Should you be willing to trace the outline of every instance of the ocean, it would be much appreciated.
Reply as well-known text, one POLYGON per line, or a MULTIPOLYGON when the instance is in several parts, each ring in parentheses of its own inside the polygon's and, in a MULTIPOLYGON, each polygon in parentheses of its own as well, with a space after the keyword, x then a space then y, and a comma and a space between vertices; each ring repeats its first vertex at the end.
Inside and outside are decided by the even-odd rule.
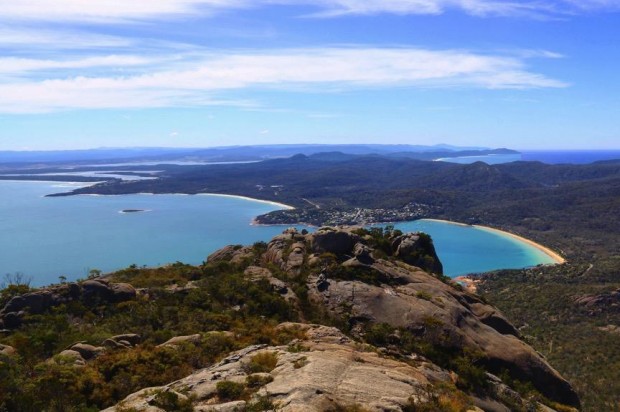
MULTIPOLYGON (((280 208, 275 204, 239 198, 210 195, 145 195, 44 197, 45 194, 67 191, 76 188, 75 184, 44 182, 0 181, 0 275, 20 273, 32 278, 32 285, 42 285, 58 282, 59 275, 71 280, 86 277, 90 270, 113 271, 134 264, 138 266, 157 266, 179 261, 191 264, 201 264, 211 252, 229 244, 252 244, 258 241, 268 241, 287 227, 250 225, 255 216, 280 208), (138 213, 121 213, 127 209, 146 210, 138 213)), ((518 268, 553 262, 544 254, 523 242, 474 228, 430 221, 417 221, 397 224, 398 228, 407 231, 426 230, 433 238, 447 275, 454 276, 503 268, 518 268)))
POLYGON ((559 151, 521 151, 520 154, 506 154, 478 156, 450 157, 438 159, 436 161, 443 161, 452 163, 469 164, 480 161, 490 164, 496 164, 507 163, 517 161, 538 161, 549 164, 586 164, 599 161, 617 160, 620 159, 620 150, 616 150, 598 151, 594 150, 590 151, 585 150, 577 151, 559 151))
POLYGON ((587 151, 582 150, 580 151, 522 151, 522 160, 529 161, 538 161, 550 164, 586 164, 599 161, 615 160, 620 159, 620 150, 615 150, 599 151, 595 150, 587 151))

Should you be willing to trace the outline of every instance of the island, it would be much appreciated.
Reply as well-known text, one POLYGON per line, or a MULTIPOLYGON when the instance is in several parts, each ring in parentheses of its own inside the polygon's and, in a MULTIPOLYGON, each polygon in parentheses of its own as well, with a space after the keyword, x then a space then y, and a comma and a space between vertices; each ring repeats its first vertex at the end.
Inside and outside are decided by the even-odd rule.
POLYGON ((121 213, 136 213, 145 212, 148 210, 142 209, 124 209, 119 212, 121 213))

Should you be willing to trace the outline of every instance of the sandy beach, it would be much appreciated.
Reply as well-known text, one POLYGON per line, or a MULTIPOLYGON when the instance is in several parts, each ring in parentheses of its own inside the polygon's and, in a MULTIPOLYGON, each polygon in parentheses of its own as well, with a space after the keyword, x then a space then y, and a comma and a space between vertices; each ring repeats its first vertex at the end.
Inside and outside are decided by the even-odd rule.
POLYGON ((224 197, 235 198, 259 202, 276 206, 285 209, 290 210, 295 209, 295 207, 281 203, 253 198, 245 196, 235 195, 224 194, 206 193, 200 193, 196 195, 209 196, 213 196, 224 197))
POLYGON ((465 226, 469 226, 473 227, 490 232, 496 233, 503 236, 507 236, 527 244, 539 250, 547 255, 554 260, 555 264, 561 264, 566 262, 566 259, 551 249, 524 237, 505 231, 486 226, 480 225, 469 225, 461 223, 438 219, 422 219, 422 220, 442 222, 456 225, 465 226))
POLYGON ((551 249, 533 241, 518 235, 512 233, 489 227, 485 226, 478 225, 474 225, 474 227, 491 232, 497 233, 501 235, 508 236, 515 239, 525 243, 537 249, 546 254, 554 260, 556 264, 561 264, 566 262, 566 259, 551 249))

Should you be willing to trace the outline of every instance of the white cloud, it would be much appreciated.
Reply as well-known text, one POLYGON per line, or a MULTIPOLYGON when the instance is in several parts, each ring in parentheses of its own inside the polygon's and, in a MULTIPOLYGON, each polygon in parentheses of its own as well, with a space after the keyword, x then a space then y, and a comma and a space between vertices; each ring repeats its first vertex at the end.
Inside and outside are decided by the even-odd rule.
POLYGON ((90 68, 113 67, 123 68, 129 66, 139 66, 153 63, 155 59, 128 55, 111 55, 109 56, 103 56, 89 57, 77 59, 54 60, 48 59, 38 59, 7 57, 0 57, 0 74, 18 76, 33 71, 68 69, 85 69, 90 68))
POLYGON ((571 14, 580 11, 614 11, 620 8, 620 0, 551 0, 547 1, 533 0, 518 1, 514 0, 301 0, 297 1, 289 0, 267 0, 268 3, 291 4, 304 4, 321 8, 314 16, 333 17, 345 15, 370 15, 382 13, 402 15, 441 14, 448 10, 459 10, 471 15, 480 16, 525 16, 536 17, 571 14))
POLYGON ((37 29, 16 26, 12 27, 0 25, 0 46, 5 47, 22 48, 27 45, 28 49, 45 48, 52 48, 56 50, 65 49, 84 49, 128 47, 134 45, 134 41, 129 39, 115 36, 87 33, 89 32, 61 29, 63 30, 37 29))
MULTIPOLYGON (((329 90, 412 87, 466 87, 496 89, 566 87, 565 83, 528 71, 522 58, 486 55, 462 51, 445 50, 441 51, 406 48, 327 48, 323 49, 296 49, 273 52, 208 55, 198 59, 195 55, 185 61, 175 61, 167 67, 161 63, 162 71, 148 71, 122 76, 111 73, 104 75, 97 71, 97 75, 39 80, 25 78, 0 85, 0 112, 40 112, 71 109, 164 107, 223 104, 252 105, 250 101, 229 101, 215 96, 225 95, 225 91, 251 89, 275 89, 300 92, 324 93, 329 90)), ((29 62, 31 68, 61 66, 113 65, 127 59, 138 65, 143 61, 137 56, 111 56, 66 62, 29 62)))
POLYGON ((410 14, 439 14, 452 9, 479 16, 512 16, 572 14, 581 11, 611 11, 620 9, 619 0, 552 0, 548 1, 532 0, 519 1, 513 0, 151 0, 147 1, 107 0, 0 0, 1 20, 14 21, 83 22, 108 23, 123 23, 139 21, 166 20, 189 16, 208 16, 221 11, 272 6, 306 6, 318 9, 315 15, 330 17, 345 15, 367 15, 385 13, 405 15, 410 14))
POLYGON ((3 19, 18 20, 58 21, 95 22, 103 23, 112 22, 126 22, 130 21, 177 17, 185 15, 210 14, 219 9, 232 9, 245 6, 250 2, 245 0, 139 0, 135 1, 121 0, 18 0, 0 0, 0 7, 3 19))

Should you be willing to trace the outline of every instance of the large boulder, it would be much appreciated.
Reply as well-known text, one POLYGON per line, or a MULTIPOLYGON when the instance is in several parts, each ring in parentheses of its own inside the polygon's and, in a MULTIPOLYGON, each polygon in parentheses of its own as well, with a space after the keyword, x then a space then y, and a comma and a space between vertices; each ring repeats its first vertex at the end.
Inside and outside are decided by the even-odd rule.
POLYGON ((122 302, 134 299, 136 296, 136 292, 135 288, 131 285, 126 283, 116 283, 110 285, 112 293, 112 301, 117 302, 122 302))
POLYGON ((13 297, 5 306, 2 312, 18 312, 26 309, 33 314, 39 314, 45 311, 49 307, 58 303, 53 299, 53 295, 50 291, 42 290, 13 297))
POLYGON ((428 235, 420 233, 408 233, 395 238, 392 242, 393 255, 403 261, 413 266, 422 268, 433 273, 443 274, 443 267, 437 255, 433 244, 428 235))
POLYGON ((61 352, 48 361, 63 365, 69 365, 75 367, 84 367, 86 364, 86 362, 79 352, 68 349, 70 350, 65 350, 61 352))
POLYGON ((54 307, 74 301, 80 300, 87 305, 105 302, 115 303, 135 299, 136 291, 131 285, 124 283, 113 283, 103 278, 96 279, 90 279, 80 283, 68 283, 52 286, 13 297, 6 304, 0 311, 0 322, 5 328, 12 329, 20 327, 22 323, 23 314, 41 314, 54 307))
POLYGON ((95 347, 95 346, 80 342, 75 344, 71 345, 68 349, 72 351, 78 352, 84 360, 88 361, 93 359, 101 355, 105 350, 103 347, 95 347))
POLYGON ((229 245, 212 253, 212 254, 207 257, 207 262, 213 263, 222 261, 229 262, 235 264, 242 263, 243 260, 252 256, 252 247, 244 247, 237 245, 229 245))
POLYGON ((113 336, 107 339, 102 342, 102 346, 114 349, 117 348, 127 348, 135 346, 141 343, 142 338, 139 334, 131 333, 122 334, 113 336))
POLYGON ((174 347, 182 345, 186 343, 194 343, 194 344, 198 343, 202 340, 202 336, 199 334, 194 334, 192 335, 178 336, 174 337, 163 343, 157 346, 160 347, 165 347, 167 346, 174 347))
POLYGON ((104 279, 93 279, 91 280, 86 280, 81 284, 82 288, 83 297, 87 302, 91 302, 99 300, 113 300, 114 293, 110 286, 108 281, 104 279))
POLYGON ((361 238, 349 230, 341 230, 325 227, 318 230, 313 234, 309 236, 310 243, 313 250, 318 253, 322 253, 325 252, 340 255, 351 254, 355 245, 361 238))

